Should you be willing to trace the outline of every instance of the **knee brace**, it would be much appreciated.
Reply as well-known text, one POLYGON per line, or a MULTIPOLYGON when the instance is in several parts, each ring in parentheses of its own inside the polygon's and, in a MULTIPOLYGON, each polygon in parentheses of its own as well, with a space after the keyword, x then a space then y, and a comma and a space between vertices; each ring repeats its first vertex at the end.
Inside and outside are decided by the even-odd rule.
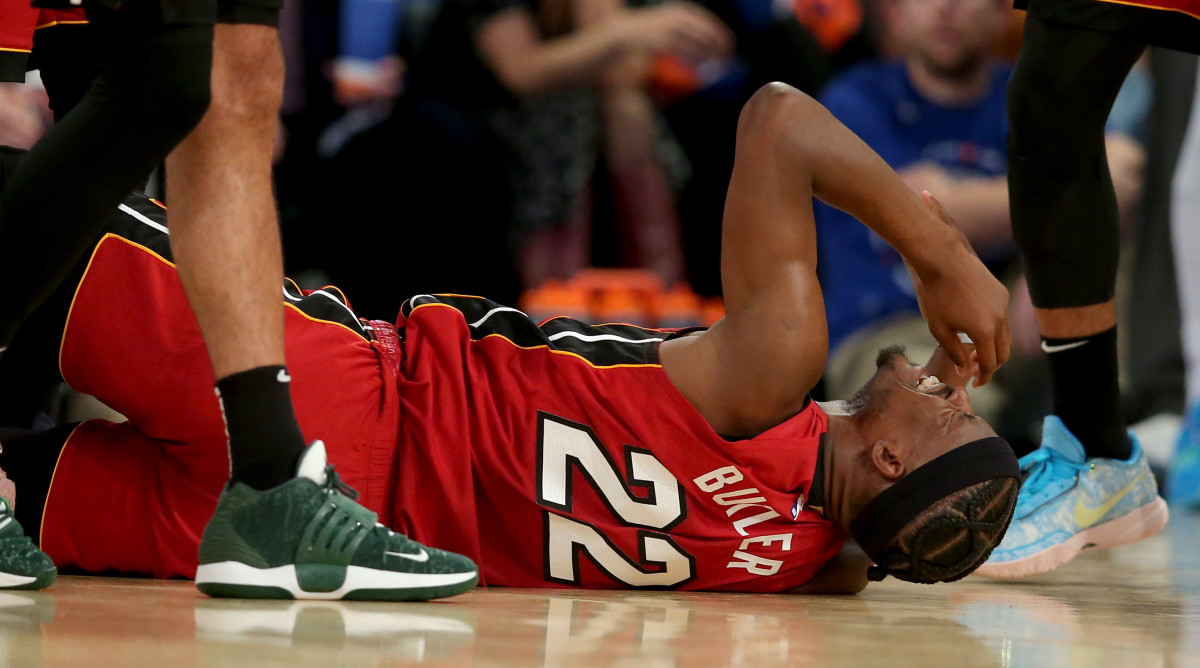
POLYGON ((1118 213, 1104 148, 1104 127, 1111 105, 1130 67, 1142 50, 1139 45, 1100 34, 1029 21, 1021 54, 1009 85, 1009 194, 1014 238, 1024 258, 1033 303, 1040 308, 1063 308, 1103 303, 1113 298, 1119 248, 1118 213))
POLYGON ((161 26, 137 43, 105 49, 100 76, 95 83, 89 102, 100 105, 138 125, 141 138, 134 141, 145 144, 141 150, 154 155, 156 164, 199 123, 211 102, 212 26, 161 26))

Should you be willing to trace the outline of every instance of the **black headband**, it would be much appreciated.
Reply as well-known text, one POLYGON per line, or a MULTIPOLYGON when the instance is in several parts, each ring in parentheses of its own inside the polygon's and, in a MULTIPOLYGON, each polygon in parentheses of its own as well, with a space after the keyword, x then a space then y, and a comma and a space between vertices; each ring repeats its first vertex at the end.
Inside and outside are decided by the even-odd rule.
POLYGON ((989 437, 962 445, 924 464, 880 493, 863 508, 851 525, 851 533, 862 549, 873 559, 877 560, 882 551, 906 525, 925 510, 942 499, 958 491, 989 480, 1008 477, 1020 479, 1020 471, 1017 459, 1010 445, 1000 437, 989 437))

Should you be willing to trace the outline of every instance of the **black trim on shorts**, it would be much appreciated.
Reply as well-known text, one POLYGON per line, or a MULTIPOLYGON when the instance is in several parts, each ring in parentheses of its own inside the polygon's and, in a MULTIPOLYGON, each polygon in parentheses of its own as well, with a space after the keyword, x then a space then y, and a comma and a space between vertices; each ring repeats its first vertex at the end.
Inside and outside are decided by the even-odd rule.
POLYGON ((30 54, 29 52, 15 51, 0 51, 0 82, 24 83, 30 54))
POLYGON ((280 14, 283 4, 282 0, 218 0, 217 17, 217 22, 221 24, 234 25, 259 25, 278 28, 280 20, 280 14))
MULTIPOLYGON (((165 208, 141 193, 135 193, 125 199, 111 219, 105 231, 148 249, 174 265, 167 229, 167 217, 165 208)), ((310 318, 342 325, 369 341, 375 340, 373 332, 353 313, 339 289, 330 286, 305 296, 293 281, 285 278, 282 286, 281 301, 294 307, 310 318)))
POLYGON ((1200 18, 1177 10, 1124 4, 1102 0, 1015 0, 1015 9, 1024 9, 1043 22, 1110 34, 1165 48, 1200 54, 1200 18))

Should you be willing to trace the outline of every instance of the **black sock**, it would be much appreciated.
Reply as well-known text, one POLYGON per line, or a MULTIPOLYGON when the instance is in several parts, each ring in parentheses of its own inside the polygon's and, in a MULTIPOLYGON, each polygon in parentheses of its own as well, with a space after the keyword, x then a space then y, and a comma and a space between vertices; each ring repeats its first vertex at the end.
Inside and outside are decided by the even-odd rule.
POLYGON ((232 468, 232 480, 260 490, 272 488, 294 477, 297 463, 306 446, 293 410, 289 389, 290 379, 284 366, 268 366, 237 373, 218 380, 216 384, 229 437, 232 468))
POLYGON ((15 515, 29 537, 37 544, 39 538, 41 522, 56 465, 67 440, 77 424, 59 425, 46 431, 36 433, 31 431, 24 435, 13 437, 11 432, 7 432, 0 454, 0 467, 15 484, 17 493, 15 515))
POLYGON ((1131 454, 1131 447, 1120 406, 1116 327, 1090 336, 1061 339, 1043 338, 1043 346, 1050 364, 1054 412, 1083 445, 1088 457, 1102 457, 1126 460, 1131 454))

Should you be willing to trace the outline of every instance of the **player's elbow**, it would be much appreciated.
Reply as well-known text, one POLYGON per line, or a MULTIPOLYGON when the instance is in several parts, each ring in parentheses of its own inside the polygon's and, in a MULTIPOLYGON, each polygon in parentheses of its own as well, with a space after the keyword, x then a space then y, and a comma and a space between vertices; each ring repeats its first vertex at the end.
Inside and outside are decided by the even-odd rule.
POLYGON ((827 113, 819 102, 796 88, 781 82, 773 82, 760 87, 743 107, 738 119, 737 138, 739 149, 758 150, 779 146, 783 142, 794 144, 817 114, 827 113))

